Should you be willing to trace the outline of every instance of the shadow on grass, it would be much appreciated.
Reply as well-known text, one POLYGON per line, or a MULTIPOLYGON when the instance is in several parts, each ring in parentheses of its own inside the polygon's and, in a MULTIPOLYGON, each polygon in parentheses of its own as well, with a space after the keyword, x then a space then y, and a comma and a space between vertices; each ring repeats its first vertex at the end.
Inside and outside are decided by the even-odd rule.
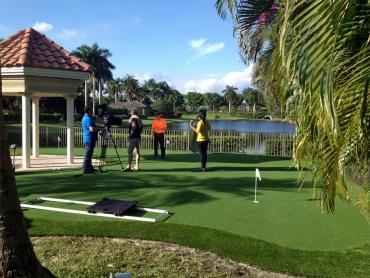
MULTIPOLYGON (((202 203, 209 202, 218 198, 212 193, 221 193, 252 198, 253 194, 254 177, 247 177, 242 173, 233 177, 211 177, 216 172, 206 173, 190 173, 188 168, 188 175, 173 175, 174 171, 169 174, 163 173, 154 173, 151 171, 139 173, 124 173, 116 172, 75 177, 72 175, 77 172, 60 173, 56 174, 52 173, 40 175, 34 175, 31 180, 28 178, 18 183, 18 191, 21 198, 26 198, 32 195, 45 196, 57 196, 60 198, 67 198, 96 201, 104 197, 113 198, 122 198, 140 201, 141 204, 152 206, 170 206, 181 205, 191 203, 202 203)), ((289 191, 297 189, 297 184, 295 179, 279 180, 265 178, 263 182, 263 189, 277 191, 289 191)), ((259 195, 263 195, 263 191, 259 191, 259 195)), ((254 171, 254 168, 250 168, 249 171, 254 171)), ((242 167, 243 172, 247 169, 242 167)), ((265 171, 263 167, 260 171, 265 171)))

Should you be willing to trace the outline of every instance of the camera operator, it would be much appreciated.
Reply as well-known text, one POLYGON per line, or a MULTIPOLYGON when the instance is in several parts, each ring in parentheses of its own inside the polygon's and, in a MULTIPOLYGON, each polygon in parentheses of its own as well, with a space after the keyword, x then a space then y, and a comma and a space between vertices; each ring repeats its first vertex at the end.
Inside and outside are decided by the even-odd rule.
POLYGON ((85 153, 83 165, 83 173, 86 174, 90 174, 95 172, 96 171, 93 167, 92 162, 92 158, 96 141, 97 141, 98 131, 102 129, 102 127, 97 127, 95 122, 91 114, 91 108, 87 106, 84 109, 85 114, 82 120, 83 137, 83 141, 85 148, 85 153))

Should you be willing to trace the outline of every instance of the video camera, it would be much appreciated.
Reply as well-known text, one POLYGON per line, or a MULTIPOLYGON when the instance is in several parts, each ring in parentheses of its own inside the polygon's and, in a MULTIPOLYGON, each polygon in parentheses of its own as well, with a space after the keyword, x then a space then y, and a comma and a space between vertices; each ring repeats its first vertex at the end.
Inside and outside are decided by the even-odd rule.
POLYGON ((103 119, 104 125, 105 127, 109 129, 113 125, 118 125, 118 126, 122 125, 122 119, 110 114, 108 111, 108 107, 105 103, 104 105, 99 105, 98 108, 98 117, 103 119))

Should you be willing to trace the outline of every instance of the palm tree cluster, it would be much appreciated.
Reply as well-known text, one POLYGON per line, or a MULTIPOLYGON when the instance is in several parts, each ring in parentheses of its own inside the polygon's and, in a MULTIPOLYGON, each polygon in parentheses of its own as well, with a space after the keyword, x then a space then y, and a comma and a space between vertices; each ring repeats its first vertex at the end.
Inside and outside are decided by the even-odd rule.
POLYGON ((98 44, 96 43, 91 46, 86 45, 82 45, 76 49, 73 53, 75 55, 87 63, 92 67, 92 73, 90 83, 92 84, 93 110, 94 115, 95 113, 95 103, 96 85, 98 85, 99 95, 98 93, 99 104, 102 104, 102 91, 103 83, 112 80, 113 76, 112 71, 115 67, 108 59, 112 56, 111 52, 107 49, 100 48, 98 44))
POLYGON ((294 160, 298 168, 309 165, 314 173, 314 186, 320 186, 322 206, 329 211, 334 211, 336 196, 349 200, 345 176, 345 168, 349 160, 354 161, 356 167, 370 174, 370 93, 369 89, 370 71, 370 39, 369 34, 370 16, 370 5, 368 0, 345 0, 329 1, 315 0, 303 1, 287 0, 283 1, 253 0, 217 0, 216 5, 219 14, 224 18, 228 10, 233 19, 241 51, 245 59, 249 60, 253 58, 256 62, 255 81, 276 91, 289 116, 296 121, 297 129, 294 152, 294 160))
POLYGON ((239 93, 238 88, 227 84, 222 92, 222 94, 209 92, 203 94, 196 92, 190 92, 185 95, 186 104, 188 108, 188 110, 193 112, 199 110, 199 107, 205 107, 214 114, 217 109, 220 110, 227 106, 229 114, 234 110, 236 110, 239 106, 243 105, 245 108, 250 107, 256 107, 260 108, 265 106, 264 96, 263 96, 262 92, 255 88, 250 87, 243 89, 241 93, 239 93))

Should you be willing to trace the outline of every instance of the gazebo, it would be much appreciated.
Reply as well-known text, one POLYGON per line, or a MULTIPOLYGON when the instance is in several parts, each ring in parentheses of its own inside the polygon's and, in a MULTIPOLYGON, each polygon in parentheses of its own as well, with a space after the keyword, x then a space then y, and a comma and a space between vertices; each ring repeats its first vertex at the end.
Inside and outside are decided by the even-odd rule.
POLYGON ((32 101, 32 154, 36 159, 39 155, 39 99, 42 97, 65 97, 67 106, 67 164, 73 164, 74 154, 74 99, 78 95, 77 91, 82 81, 88 79, 90 71, 90 66, 42 34, 31 28, 27 28, 18 32, 7 39, 0 42, 0 61, 2 81, 2 91, 4 96, 21 96, 22 100, 22 167, 26 169, 30 167, 31 146, 31 133, 30 129, 31 123, 31 99, 32 101))

